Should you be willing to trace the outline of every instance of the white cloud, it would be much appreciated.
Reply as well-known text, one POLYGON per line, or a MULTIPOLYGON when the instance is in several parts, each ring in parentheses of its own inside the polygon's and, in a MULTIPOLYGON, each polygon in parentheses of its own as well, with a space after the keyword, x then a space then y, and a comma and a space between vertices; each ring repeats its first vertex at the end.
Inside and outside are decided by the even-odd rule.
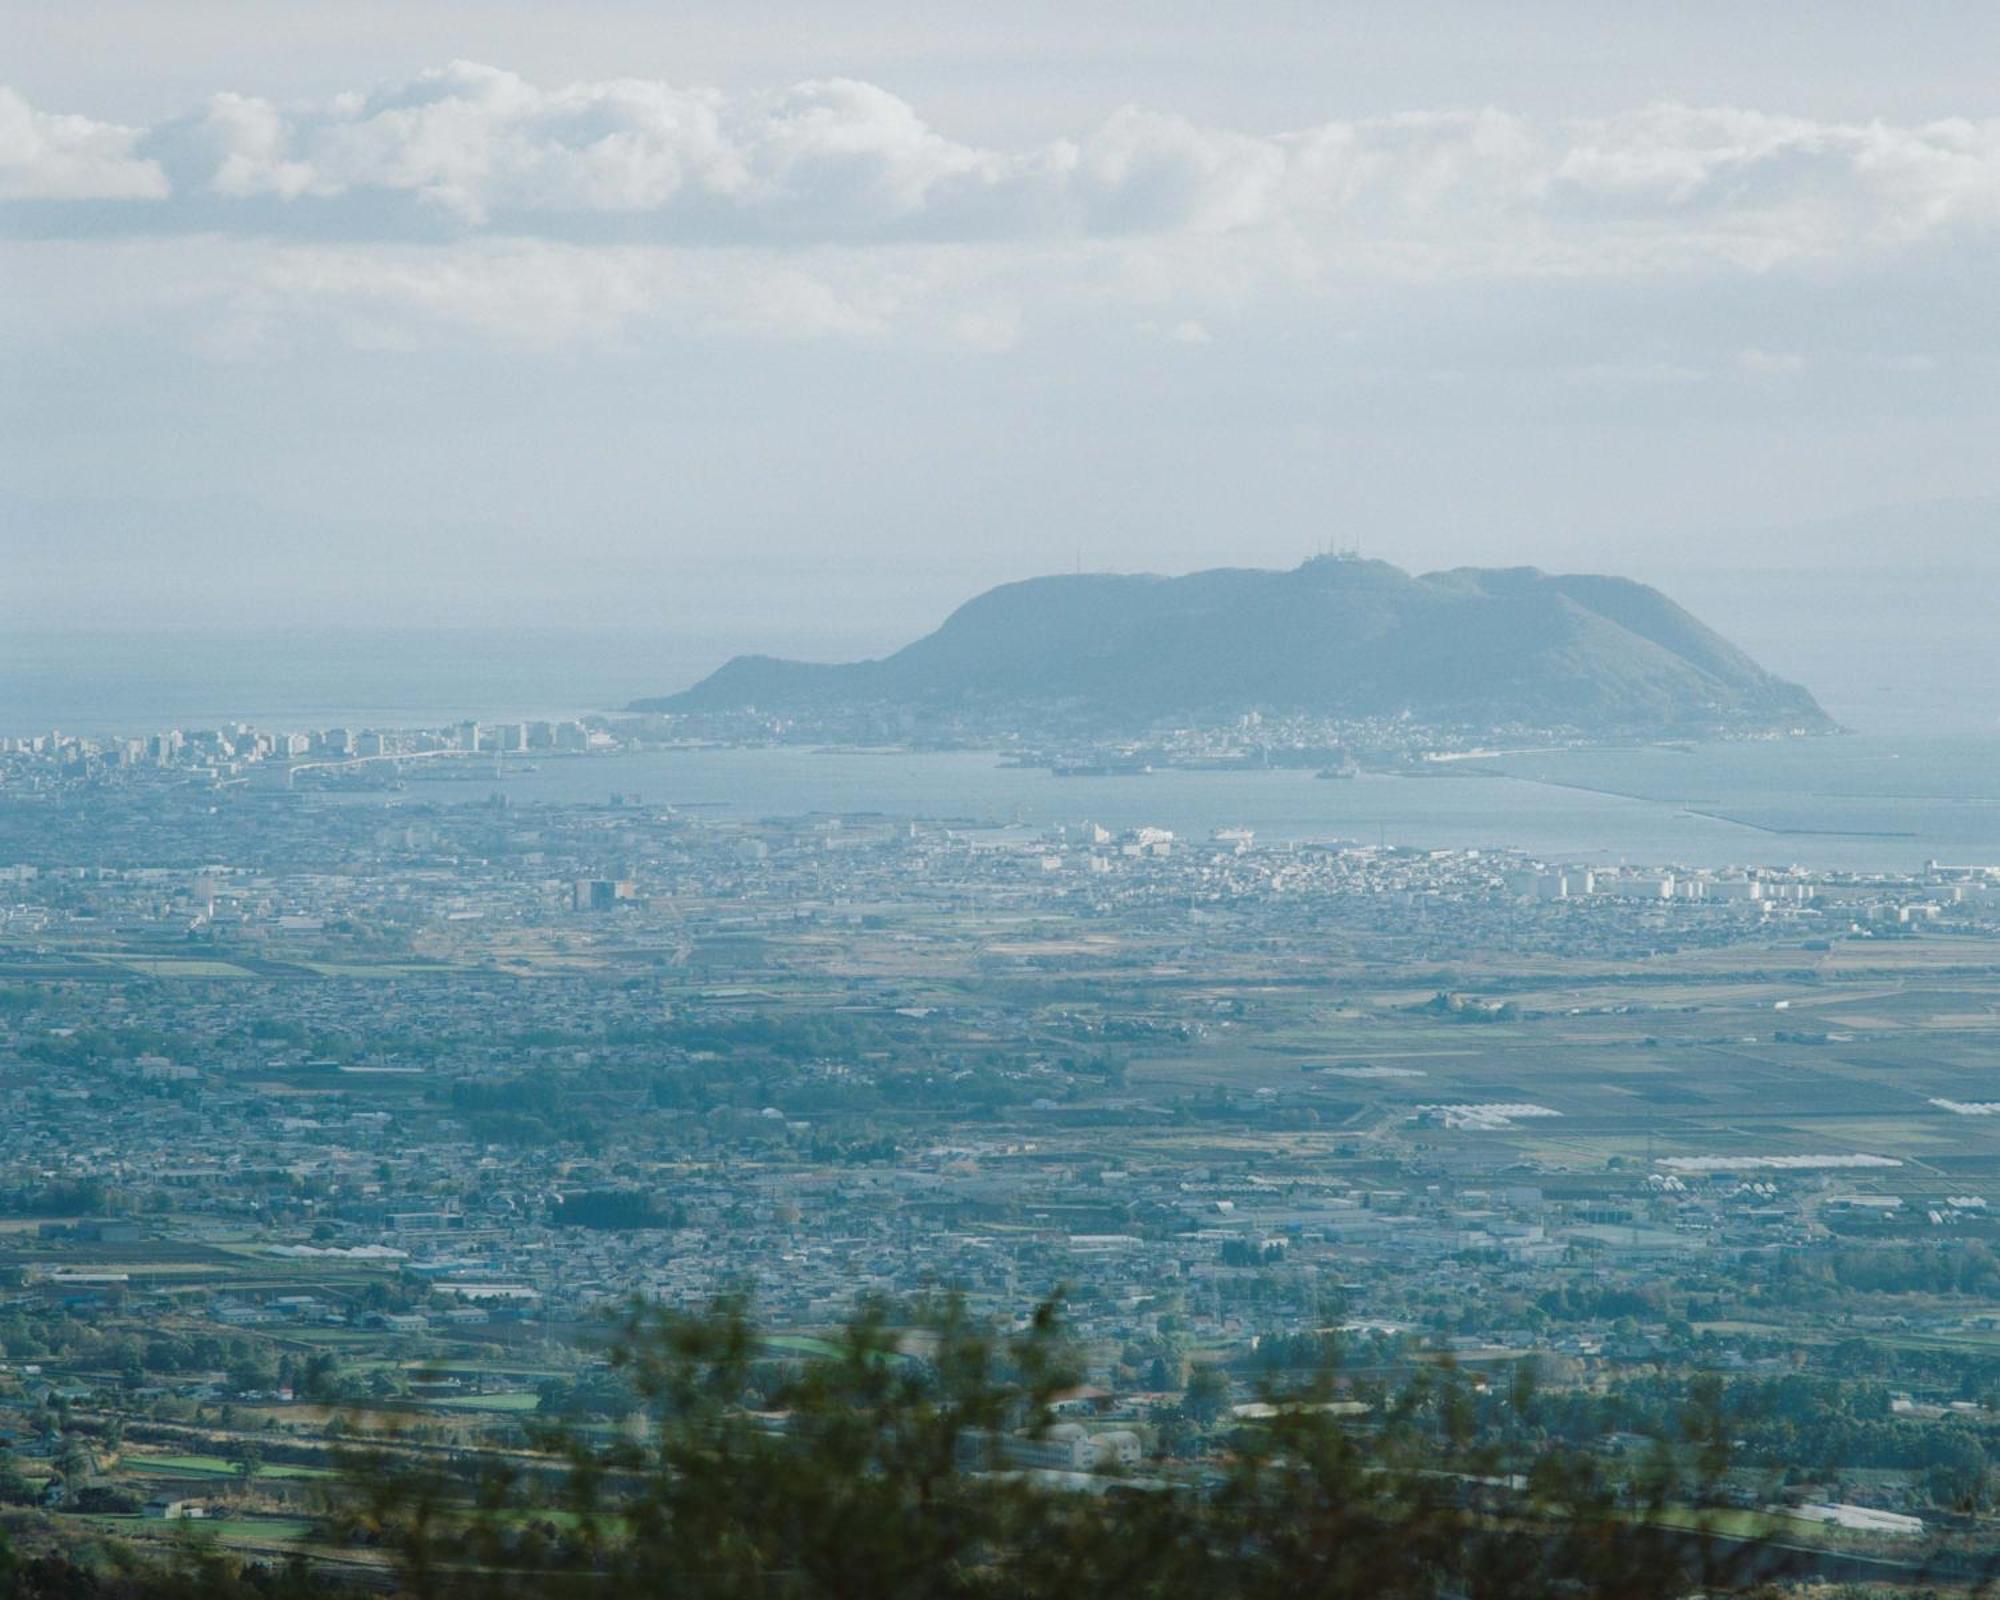
POLYGON ((582 348, 610 354, 662 337, 867 344, 893 334, 940 348, 985 352, 1012 350, 1023 335, 1023 312, 1004 274, 955 270, 948 260, 903 261, 884 251, 667 250, 654 247, 589 247, 540 240, 472 239, 451 245, 287 246, 207 260, 189 275, 208 275, 208 295, 177 294, 164 302, 170 315, 189 312, 203 354, 226 360, 282 354, 328 339, 356 350, 410 351, 467 342, 543 352, 582 348))
POLYGON ((1845 124, 1747 110, 1661 105, 1545 127, 1496 109, 1333 121, 1289 132, 1252 135, 1128 105, 1077 138, 1009 152, 953 140, 889 90, 850 79, 810 80, 776 93, 735 95, 632 78, 540 87, 509 71, 460 61, 387 87, 290 108, 233 92, 147 133, 36 111, 12 93, 0 99, 0 168, 10 197, 170 200, 190 229, 305 230, 331 205, 335 232, 421 228, 566 237, 582 242, 799 245, 824 243, 1294 233, 1339 256, 1407 270, 1618 271, 1707 260, 1758 267, 1794 255, 1903 244, 1946 229, 2000 222, 2000 120, 1845 124))
POLYGON ((288 200, 315 190, 317 183, 314 169, 308 162, 285 159, 282 152, 289 136, 283 117, 269 102, 233 94, 213 96, 206 111, 193 128, 194 136, 214 165, 206 180, 212 191, 235 199, 270 193, 288 200))
POLYGON ((474 241, 445 249, 417 247, 294 247, 275 252, 230 296, 231 305, 280 310, 282 324, 309 330, 324 325, 345 342, 406 349, 456 334, 532 349, 574 345, 616 346, 637 328, 657 325, 688 334, 723 333, 790 338, 863 337, 878 332, 899 303, 893 292, 855 294, 790 260, 746 260, 737 252, 688 253, 626 248, 588 248, 537 241, 474 241))
POLYGON ((1286 169, 1286 153, 1277 141, 1203 128, 1184 118, 1127 107, 1118 111, 1077 149, 1073 160, 1057 164, 1089 231, 1110 233, 1178 231, 1213 234, 1272 222, 1286 169))
POLYGON ((1665 105, 1571 127, 1571 141, 1550 175, 1551 206, 1584 220, 1621 218, 1720 246, 1718 253, 1751 262, 1856 251, 1905 244, 1960 226, 1989 228, 2000 219, 2000 121, 1953 120, 1913 126, 1826 123, 1750 111, 1665 105))
POLYGON ((767 217, 834 232, 893 224, 918 215, 958 185, 981 190, 1007 176, 1003 159, 953 142, 930 129, 907 103, 870 84, 838 79, 802 84, 773 99, 741 107, 729 122, 745 180, 736 193, 748 208, 767 217))
MULTIPOLYGON (((330 328, 352 344, 391 349, 459 335, 526 346, 615 343, 646 329, 777 338, 872 339, 897 331, 957 348, 1009 351, 1049 320, 1101 311, 1183 343, 1202 343, 1260 308, 1353 305, 1384 286, 1421 293, 1443 283, 1726 284, 1790 267, 1871 272, 1923 250, 1979 259, 2000 223, 2000 120, 1844 124, 1740 109, 1655 105, 1608 117, 1547 124, 1493 108, 1343 120, 1272 134, 1217 128, 1168 112, 1125 106, 1077 137, 1006 151, 955 139, 883 87, 836 77, 753 95, 622 78, 545 87, 495 67, 459 62, 377 89, 295 106, 232 92, 146 131, 45 113, 0 90, 0 225, 45 241, 124 238, 169 260, 178 303, 211 311, 203 347, 235 355, 277 349, 330 328), (166 252, 169 236, 230 242, 197 269, 166 252)), ((1764 341, 1798 337, 1751 328, 1737 335, 1738 371, 1776 375, 1764 341)), ((1626 356, 1595 352, 1572 364, 1625 370, 1626 356)))
POLYGON ((1777 378, 1794 376, 1804 371, 1807 364, 1805 357, 1793 352, 1771 351, 1751 346, 1739 352, 1735 361, 1740 371, 1752 377, 1777 378))
POLYGON ((160 199, 167 194, 167 180, 156 164, 133 155, 138 130, 73 115, 54 115, 39 111, 13 90, 0 86, 0 201, 160 199))
POLYGON ((840 79, 802 83, 780 94, 731 100, 713 91, 626 79, 542 89, 500 69, 460 61, 387 89, 291 110, 235 94, 216 95, 201 114, 160 130, 183 189, 240 199, 263 197, 305 202, 361 197, 406 205, 465 230, 562 231, 563 218, 648 218, 694 243, 765 228, 809 236, 888 226, 924 211, 954 181, 990 182, 1003 163, 937 135, 905 102, 871 85, 840 79))
POLYGON ((1214 343, 1213 336, 1203 323, 1191 317, 1166 325, 1150 320, 1139 323, 1139 333, 1172 343, 1193 346, 1202 346, 1214 343))

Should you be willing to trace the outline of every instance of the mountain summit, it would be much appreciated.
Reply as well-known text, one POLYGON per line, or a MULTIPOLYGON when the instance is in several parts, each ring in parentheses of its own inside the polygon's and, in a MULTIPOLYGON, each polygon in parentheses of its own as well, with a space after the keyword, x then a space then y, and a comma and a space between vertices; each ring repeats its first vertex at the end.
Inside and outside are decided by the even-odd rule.
POLYGON ((760 656, 738 657, 683 694, 634 703, 633 710, 828 712, 883 706, 925 715, 1000 712, 1048 707, 1100 716, 1106 723, 1261 712, 1360 717, 1404 714, 1435 723, 1564 727, 1590 732, 1669 733, 1828 729, 1830 721, 1805 689, 1775 677, 1658 591, 1634 581, 1602 576, 1547 574, 1533 568, 1457 569, 1415 576, 1382 561, 1322 556, 1289 571, 1225 568, 1172 577, 1148 575, 1059 575, 1000 585, 961 606, 933 633, 882 659, 825 666, 760 656))

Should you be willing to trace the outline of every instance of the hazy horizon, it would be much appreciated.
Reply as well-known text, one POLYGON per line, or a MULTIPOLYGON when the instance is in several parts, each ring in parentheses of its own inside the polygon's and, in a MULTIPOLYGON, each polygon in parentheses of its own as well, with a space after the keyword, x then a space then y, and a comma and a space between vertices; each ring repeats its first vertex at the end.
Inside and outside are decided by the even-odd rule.
MULTIPOLYGON (((225 627, 209 616, 155 610, 140 620, 86 606, 42 615, 0 642, 0 693, 18 733, 53 718, 78 731, 127 730, 148 715, 169 721, 312 711, 410 719, 453 714, 550 714, 617 709, 630 699, 680 690, 741 653, 833 662, 886 655, 921 637, 985 587, 1044 574, 1025 555, 977 574, 940 566, 919 570, 837 560, 767 572, 753 592, 735 574, 706 572, 651 601, 651 621, 627 610, 590 622, 525 609, 497 615, 439 607, 427 618, 362 609, 305 608, 297 618, 251 616, 225 627), (446 692, 424 691, 409 681, 415 670, 442 675, 446 692), (102 641, 121 637, 134 654, 100 659, 102 641)), ((1990 733, 2000 729, 2000 649, 1984 623, 2000 570, 2000 542, 1981 544, 1977 530, 2000 515, 1996 502, 1973 500, 1870 509, 1854 516, 1681 549, 1648 548, 1595 564, 1588 548, 1504 563, 1611 572, 1653 584, 1772 671, 1806 685, 1838 721, 1861 732, 1990 733)), ((1412 560, 1397 549, 1332 538, 1417 573, 1466 562, 1412 560)), ((1123 569, 1171 572, 1258 562, 1224 559, 1123 569)), ((1292 566, 1316 552, 1309 547, 1267 563, 1292 566)))
MULTIPOLYGON (((2000 24, 1945 5, 1905 11, 1891 40, 1861 6, 1823 7, 1809 32, 1718 6, 1670 21, 1553 3, 1497 18, 1475 6, 1256 8, 1222 26, 1190 8, 1023 9, 1003 35, 949 5, 915 28, 886 6, 668 18, 607 0, 549 22, 526 7, 195 8, 5 6, 15 47, 0 79, 0 405, 0 540, 17 606, 58 626, 437 624, 810 629, 830 603, 886 644, 987 585, 1041 571, 1291 564, 1324 543, 1355 543, 1409 568, 1523 564, 1625 573, 1670 587, 1678 574, 1787 565, 1759 531, 2000 494, 1992 461, 2000 120, 1973 62, 2000 24), (130 46, 114 65, 94 45, 111 25, 130 46)), ((1985 566, 1993 542, 1988 514, 1940 539, 1944 555, 1985 566)), ((1813 564, 1870 568, 1871 559, 1830 548, 1813 564)))
MULTIPOLYGON (((16 629, 0 641, 0 696, 15 734, 56 723, 76 732, 107 732, 193 721, 317 714, 402 726, 460 715, 565 715, 618 709, 632 699, 684 689, 739 654, 768 654, 818 662, 885 656, 927 633, 971 593, 941 594, 933 610, 920 592, 873 618, 844 613, 809 621, 587 628, 459 622, 382 624, 356 619, 311 627, 93 624, 16 629)), ((1896 576, 1866 570, 1805 579, 1776 572, 1684 573, 1660 587, 1770 670, 1807 686, 1839 723, 1863 733, 1990 734, 2000 730, 2000 649, 1983 630, 1990 589, 1939 575, 1896 576), (1902 627, 1900 619, 1920 613, 1939 625, 1930 631, 1902 627)))

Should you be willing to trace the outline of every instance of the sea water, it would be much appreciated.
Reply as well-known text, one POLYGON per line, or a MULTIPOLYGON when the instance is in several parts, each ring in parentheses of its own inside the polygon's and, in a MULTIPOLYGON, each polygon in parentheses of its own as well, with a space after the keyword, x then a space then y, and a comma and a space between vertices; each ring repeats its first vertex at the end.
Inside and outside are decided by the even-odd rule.
POLYGON ((1502 847, 1577 864, 1801 865, 1832 870, 1911 872, 1931 860, 2000 863, 2000 740, 1888 740, 1834 737, 1791 742, 1707 745, 1677 750, 1598 751, 1449 763, 1434 772, 1322 780, 1305 770, 1183 771, 1099 777, 1059 777, 1045 770, 1010 767, 988 752, 814 751, 798 747, 653 751, 608 757, 542 757, 487 779, 411 784, 394 794, 352 797, 399 806, 488 800, 607 803, 614 792, 641 803, 738 818, 868 813, 1038 828, 1091 821, 1116 830, 1151 824, 1200 841, 1217 828, 1251 827, 1261 841, 1346 841, 1425 848, 1502 847))
MULTIPOLYGON (((1449 765, 1425 774, 1319 781, 1309 771, 1163 772, 1130 777, 1072 778, 1005 766, 991 753, 817 753, 799 748, 653 752, 613 758, 541 758, 494 781, 415 783, 389 794, 341 797, 402 806, 485 800, 603 802, 615 791, 724 816, 866 812, 1036 826, 1091 820, 1116 829, 1150 824, 1198 838, 1219 827, 1253 827, 1263 840, 1345 840, 1429 848, 1512 847, 1555 861, 1705 866, 1798 864, 1829 869, 1906 872, 1936 858, 1954 864, 2000 862, 2000 730, 1982 724, 1945 733, 1892 732, 1938 725, 1903 715, 1919 679, 1905 673, 1893 702, 1869 698, 1865 678, 1830 699, 1866 732, 1841 737, 1523 754, 1449 765)), ((272 728, 424 726, 459 720, 574 716, 688 682, 724 659, 742 641, 559 631, 364 632, 329 630, 156 634, 12 633, 0 639, 0 732, 142 733, 240 720, 272 728)), ((787 640, 774 648, 838 657, 837 641, 787 640)))

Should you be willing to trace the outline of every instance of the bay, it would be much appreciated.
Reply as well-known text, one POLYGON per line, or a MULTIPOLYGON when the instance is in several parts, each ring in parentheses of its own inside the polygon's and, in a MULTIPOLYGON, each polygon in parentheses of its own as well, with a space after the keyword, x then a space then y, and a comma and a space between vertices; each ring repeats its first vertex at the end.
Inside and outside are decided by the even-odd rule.
POLYGON ((1701 866, 1797 866, 1861 872, 1915 872, 1929 861, 2000 862, 2000 739, 1837 737, 1796 741, 1567 752, 1449 763, 1434 772, 1324 780, 1302 770, 1184 771, 1097 777, 1058 777, 1044 770, 1009 767, 988 752, 814 751, 796 747, 662 750, 601 757, 537 758, 533 770, 447 783, 415 783, 389 796, 356 796, 398 805, 491 799, 604 804, 615 792, 631 801, 735 818, 864 813, 1039 827, 1091 821, 1116 830, 1151 824, 1202 840, 1218 828, 1248 827, 1264 842, 1337 840, 1421 848, 1507 847, 1556 862, 1701 866))

